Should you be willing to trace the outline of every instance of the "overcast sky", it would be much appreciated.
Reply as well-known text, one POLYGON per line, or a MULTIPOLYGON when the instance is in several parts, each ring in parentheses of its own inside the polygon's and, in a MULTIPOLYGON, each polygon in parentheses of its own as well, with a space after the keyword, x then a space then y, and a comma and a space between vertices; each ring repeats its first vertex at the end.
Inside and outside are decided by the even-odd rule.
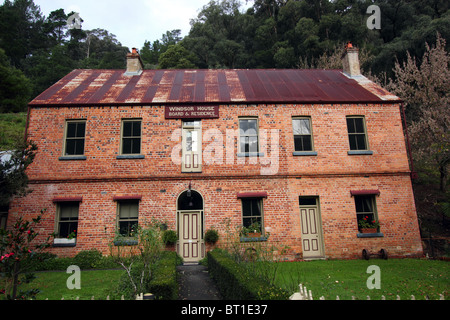
MULTIPOLYGON (((42 13, 47 17, 51 11, 63 8, 68 15, 71 11, 78 12, 84 21, 82 27, 85 30, 99 28, 107 30, 116 36, 119 42, 131 49, 133 47, 142 48, 145 40, 154 41, 160 39, 165 32, 170 30, 179 29, 182 31, 182 36, 187 35, 190 29, 190 20, 196 17, 203 6, 209 3, 209 0, 90 0, 34 0, 34 3, 40 6, 42 13)), ((249 1, 241 0, 243 4, 242 11, 251 6, 253 1, 249 1)))

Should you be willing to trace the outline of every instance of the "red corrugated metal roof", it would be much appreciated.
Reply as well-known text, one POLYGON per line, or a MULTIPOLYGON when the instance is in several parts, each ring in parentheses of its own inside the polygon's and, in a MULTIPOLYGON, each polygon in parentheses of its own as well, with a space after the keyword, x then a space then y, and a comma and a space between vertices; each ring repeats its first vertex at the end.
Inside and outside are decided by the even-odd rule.
POLYGON ((371 82, 364 77, 352 79, 347 77, 339 70, 301 70, 297 69, 241 70, 144 70, 140 76, 126 76, 123 70, 88 70, 74 70, 31 102, 29 106, 100 105, 129 105, 217 103, 223 104, 236 103, 375 103, 386 101, 398 101, 398 98, 371 82))

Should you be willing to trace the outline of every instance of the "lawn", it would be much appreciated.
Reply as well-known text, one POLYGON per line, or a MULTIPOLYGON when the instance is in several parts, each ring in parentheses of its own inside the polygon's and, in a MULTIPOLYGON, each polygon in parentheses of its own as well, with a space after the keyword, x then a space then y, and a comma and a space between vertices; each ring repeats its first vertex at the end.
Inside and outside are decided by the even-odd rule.
POLYGON ((10 113, 5 114, 0 114, 0 150, 11 150, 16 148, 18 141, 23 140, 25 130, 27 115, 26 113, 16 113, 18 114, 10 113))
POLYGON ((410 299, 413 294, 417 300, 423 300, 427 295, 430 300, 438 300, 441 294, 445 295, 446 300, 450 299, 449 295, 450 283, 450 263, 443 261, 436 261, 412 259, 402 259, 382 260, 374 259, 369 261, 361 260, 348 260, 341 261, 337 260, 281 263, 277 267, 277 275, 275 283, 291 292, 297 292, 299 282, 311 290, 314 300, 319 299, 322 295, 328 300, 335 300, 337 295, 342 300, 351 300, 353 295, 357 299, 366 300, 368 295, 374 300, 379 300, 383 294, 387 300, 396 299, 398 294, 403 301, 410 299), (367 268, 373 264, 380 268, 380 279, 381 289, 368 290, 367 285, 367 280, 374 273, 367 273, 367 268))
MULTIPOLYGON (((383 294, 387 300, 395 300, 398 294, 404 300, 409 300, 412 294, 418 300, 424 300, 427 295, 432 300, 438 300, 441 293, 449 301, 450 275, 450 263, 443 261, 436 261, 412 259, 400 259, 382 260, 374 259, 369 261, 361 260, 337 260, 298 262, 283 262, 275 264, 276 276, 275 284, 293 293, 298 291, 298 284, 301 283, 312 291, 313 299, 318 300, 322 295, 328 300, 335 300, 337 295, 342 300, 350 300, 353 296, 361 300, 366 300, 368 295, 374 300, 379 300, 383 294), (373 264, 380 268, 381 289, 368 290, 366 283, 371 274, 367 273, 367 268, 373 264)), ((119 300, 121 295, 117 291, 117 284, 124 270, 93 270, 81 272, 81 290, 68 290, 66 283, 71 274, 64 272, 40 272, 36 273, 37 278, 31 284, 31 288, 38 288, 42 291, 37 296, 37 300, 62 300, 75 300, 78 296, 80 300, 89 300, 94 296, 96 300, 105 300, 108 295, 111 300, 119 300)))
MULTIPOLYGON (((89 270, 87 271, 81 271, 81 289, 68 290, 67 285, 67 281, 72 274, 69 274, 65 272, 41 272, 35 273, 37 278, 30 284, 30 288, 37 288, 42 292, 37 295, 37 300, 60 300, 64 297, 64 300, 75 300, 78 296, 80 300, 91 300, 92 296, 94 296, 95 300, 105 300, 109 295, 111 300, 120 300, 120 295, 117 291, 118 282, 121 276, 124 272, 123 270, 89 270)), ((23 288, 21 286, 21 290, 25 289, 25 285, 23 288)))

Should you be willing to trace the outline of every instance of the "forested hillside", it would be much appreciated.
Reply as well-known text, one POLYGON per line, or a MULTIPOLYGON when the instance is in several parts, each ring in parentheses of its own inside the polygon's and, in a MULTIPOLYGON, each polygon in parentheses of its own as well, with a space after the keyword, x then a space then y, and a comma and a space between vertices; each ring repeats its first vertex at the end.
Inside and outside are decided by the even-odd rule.
MULTIPOLYGON (((191 28, 187 36, 182 37, 180 29, 169 30, 158 39, 150 39, 142 44, 136 44, 147 68, 341 68, 340 58, 345 44, 350 41, 359 48, 363 72, 405 100, 406 116, 413 153, 413 159, 420 177, 418 187, 426 185, 418 199, 422 212, 429 212, 429 217, 441 219, 439 234, 447 232, 450 203, 448 189, 450 154, 450 116, 449 107, 450 79, 449 67, 450 25, 450 1, 443 0, 255 0, 252 7, 244 12, 238 0, 212 0, 191 21, 191 28), (366 11, 373 3, 381 9, 381 29, 368 29, 367 22, 371 14, 366 11)), ((78 68, 125 69, 126 54, 132 48, 126 48, 107 30, 68 29, 67 20, 74 12, 66 12, 55 4, 54 11, 45 17, 33 0, 7 0, 0 7, 0 113, 12 113, 25 112, 28 102, 72 70, 78 68)), ((11 141, 4 131, 0 136, 2 141, 11 141)), ((4 149, 13 147, 9 143, 0 146, 4 149)), ((16 130, 2 126, 17 135, 16 130)))
MULTIPOLYGON (((197 17, 192 17, 190 33, 182 39, 180 30, 169 30, 159 39, 150 39, 142 44, 137 44, 147 68, 285 68, 340 67, 340 60, 333 64, 326 57, 343 48, 344 44, 350 41, 361 49, 365 72, 378 76, 384 72, 391 79, 396 58, 404 62, 408 51, 413 57, 422 57, 425 51, 425 43, 435 44, 437 31, 445 39, 450 38, 450 21, 449 2, 445 0, 393 0, 375 1, 381 11, 381 29, 369 30, 366 23, 370 15, 366 13, 371 0, 255 0, 253 6, 245 12, 241 9, 239 0, 216 0, 203 7, 197 17)), ((75 68, 124 68, 126 52, 130 49, 123 47, 113 34, 103 29, 87 30, 67 29, 67 18, 74 13, 58 8, 55 1, 55 10, 45 17, 33 0, 6 0, 0 9, 0 112, 24 111, 28 101, 75 68)))

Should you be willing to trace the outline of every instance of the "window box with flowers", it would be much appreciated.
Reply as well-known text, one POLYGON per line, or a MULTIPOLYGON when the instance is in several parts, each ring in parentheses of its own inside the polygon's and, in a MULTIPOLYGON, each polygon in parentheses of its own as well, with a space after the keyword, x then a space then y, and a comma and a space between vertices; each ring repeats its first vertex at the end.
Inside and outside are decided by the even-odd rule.
POLYGON ((262 230, 261 225, 259 222, 255 222, 248 227, 242 227, 240 233, 240 241, 243 242, 254 242, 267 241, 270 234, 266 233, 263 234, 262 230))
POLYGON ((361 192, 354 192, 353 194, 355 202, 357 222, 358 226, 358 231, 357 238, 366 238, 383 237, 384 235, 379 232, 380 224, 377 217, 376 201, 375 197, 377 193, 372 194, 372 191, 365 191, 361 192))
POLYGON ((383 234, 379 232, 380 224, 378 220, 374 219, 370 219, 370 217, 368 216, 364 216, 358 223, 360 233, 358 235, 359 238, 376 237, 383 237, 383 234))
POLYGON ((53 242, 53 247, 72 247, 76 246, 76 240, 77 235, 76 234, 76 230, 75 230, 70 234, 69 234, 67 238, 55 238, 53 242))

